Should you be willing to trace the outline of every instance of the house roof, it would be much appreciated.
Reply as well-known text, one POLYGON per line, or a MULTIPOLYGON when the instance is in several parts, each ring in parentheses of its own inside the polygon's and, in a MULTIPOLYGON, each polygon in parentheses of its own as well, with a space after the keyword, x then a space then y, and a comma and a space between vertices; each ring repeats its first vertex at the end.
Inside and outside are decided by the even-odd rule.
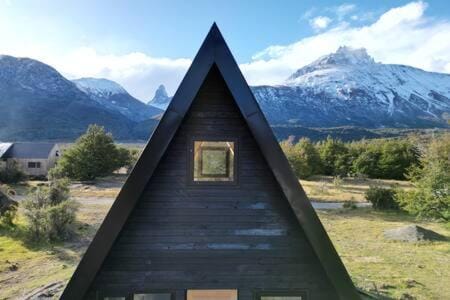
POLYGON ((0 143, 0 158, 3 158, 4 155, 13 144, 11 143, 0 143))
POLYGON ((26 159, 24 158, 35 159, 47 159, 52 151, 56 144, 54 143, 43 143, 28 142, 24 143, 13 143, 12 145, 4 155, 5 158, 21 158, 26 159))
POLYGON ((61 299, 81 299, 86 293, 129 216, 133 210, 159 162, 177 131, 210 69, 216 64, 265 158, 287 199, 290 205, 335 289, 341 299, 360 299, 358 294, 348 274, 319 219, 281 149, 267 121, 264 116, 217 26, 214 23, 157 127, 154 131, 133 170, 121 190, 63 293, 61 299))

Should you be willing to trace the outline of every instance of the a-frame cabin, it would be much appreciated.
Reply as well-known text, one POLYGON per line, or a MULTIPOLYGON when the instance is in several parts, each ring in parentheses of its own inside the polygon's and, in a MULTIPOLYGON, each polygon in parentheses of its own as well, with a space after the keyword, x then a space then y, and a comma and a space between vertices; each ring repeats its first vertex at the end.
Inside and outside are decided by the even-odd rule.
POLYGON ((358 293, 315 212, 290 167, 253 95, 215 23, 207 36, 166 111, 62 295, 62 299, 217 300, 256 299, 261 300, 359 299, 358 293))

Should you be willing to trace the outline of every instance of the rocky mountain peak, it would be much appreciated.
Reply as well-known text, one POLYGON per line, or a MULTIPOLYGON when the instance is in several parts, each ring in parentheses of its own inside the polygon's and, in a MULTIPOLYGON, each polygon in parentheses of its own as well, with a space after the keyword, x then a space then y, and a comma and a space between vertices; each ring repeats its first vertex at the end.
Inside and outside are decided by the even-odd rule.
POLYGON ((340 46, 336 52, 326 55, 321 57, 309 64, 299 69, 288 78, 287 82, 294 80, 299 77, 305 74, 320 70, 333 68, 346 67, 357 67, 370 66, 376 64, 374 60, 367 52, 366 48, 354 48, 346 46, 340 46))
POLYGON ((161 83, 155 92, 155 94, 152 100, 149 101, 148 104, 162 109, 166 109, 171 99, 172 98, 168 96, 165 86, 162 84, 161 83))

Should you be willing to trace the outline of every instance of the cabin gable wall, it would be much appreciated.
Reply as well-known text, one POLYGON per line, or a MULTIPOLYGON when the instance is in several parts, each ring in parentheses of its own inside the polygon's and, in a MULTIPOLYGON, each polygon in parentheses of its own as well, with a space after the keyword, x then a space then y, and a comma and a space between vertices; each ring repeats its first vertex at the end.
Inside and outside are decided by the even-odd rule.
POLYGON ((309 299, 336 299, 337 295, 290 207, 238 109, 217 68, 213 67, 206 79, 181 125, 99 271, 87 294, 87 299, 100 299, 104 296, 128 296, 133 293, 143 293, 153 291, 173 291, 176 299, 185 299, 186 289, 238 289, 239 299, 252 299, 258 290, 305 290, 309 299), (234 137, 237 141, 237 184, 191 184, 191 155, 188 150, 193 137, 234 137))

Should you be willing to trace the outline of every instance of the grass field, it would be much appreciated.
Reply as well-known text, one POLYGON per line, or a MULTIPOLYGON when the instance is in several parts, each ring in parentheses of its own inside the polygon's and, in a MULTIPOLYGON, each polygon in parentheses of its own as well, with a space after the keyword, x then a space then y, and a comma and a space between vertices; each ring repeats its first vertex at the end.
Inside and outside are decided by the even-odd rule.
MULTIPOLYGON (((417 222, 410 216, 398 213, 378 212, 371 209, 358 209, 354 210, 330 210, 318 212, 320 217, 356 285, 362 289, 397 299, 406 294, 421 299, 450 299, 450 241, 420 243, 414 244, 386 241, 383 237, 383 230, 417 222)), ((75 267, 103 219, 111 204, 110 197, 119 190, 123 177, 102 180, 94 186, 72 185, 73 194, 87 199, 80 198, 81 206, 78 215, 77 234, 70 243, 46 244, 35 244, 27 242, 23 221, 19 218, 19 225, 13 230, 0 228, 0 299, 17 299, 40 287, 59 281, 66 282, 73 272, 75 267)), ((325 184, 330 185, 327 194, 311 193, 314 200, 331 201, 360 200, 362 191, 371 185, 381 183, 368 180, 362 182, 347 180, 335 191, 331 178, 320 178, 319 180, 303 182, 306 190, 325 184), (335 192, 337 197, 332 199, 335 192)), ((442 223, 424 222, 419 225, 450 237, 450 226, 442 223)))
POLYGON ((413 186, 409 182, 405 181, 375 179, 351 178, 343 178, 339 181, 335 181, 332 176, 315 176, 308 180, 301 180, 301 183, 310 200, 320 202, 340 202, 349 201, 362 202, 366 201, 363 194, 368 190, 370 186, 393 187, 399 187, 405 189, 409 189, 413 186))

